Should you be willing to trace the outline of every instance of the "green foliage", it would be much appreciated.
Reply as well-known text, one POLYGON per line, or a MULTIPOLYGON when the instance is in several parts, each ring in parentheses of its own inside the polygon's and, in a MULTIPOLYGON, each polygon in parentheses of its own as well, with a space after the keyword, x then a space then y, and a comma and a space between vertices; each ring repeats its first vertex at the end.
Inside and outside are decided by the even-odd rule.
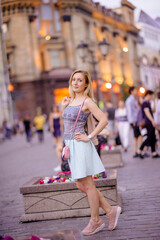
POLYGON ((122 83, 121 86, 121 90, 124 102, 128 97, 129 95, 129 85, 128 85, 124 83, 122 83))

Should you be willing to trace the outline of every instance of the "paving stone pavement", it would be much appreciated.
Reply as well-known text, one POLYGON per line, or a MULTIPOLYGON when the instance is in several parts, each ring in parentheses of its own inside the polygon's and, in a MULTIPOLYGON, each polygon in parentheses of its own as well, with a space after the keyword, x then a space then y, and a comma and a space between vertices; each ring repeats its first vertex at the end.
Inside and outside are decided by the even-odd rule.
MULTIPOLYGON (((58 163, 55 151, 52 144, 53 140, 50 134, 46 131, 45 136, 45 142, 41 144, 38 143, 36 136, 34 136, 32 145, 25 143, 25 136, 16 136, 10 140, 8 140, 0 145, 0 235, 9 235, 20 240, 20 236, 36 234, 44 234, 55 231, 60 231, 73 229, 82 230, 88 223, 90 217, 80 218, 73 218, 24 223, 19 222, 21 215, 24 214, 23 201, 22 197, 19 192, 19 189, 23 184, 34 176, 48 176, 53 175, 53 169, 58 163)), ((123 157, 125 164, 123 168, 118 168, 118 189, 122 196, 123 200, 123 212, 120 217, 116 230, 111 232, 107 230, 107 221, 105 216, 101 216, 106 223, 104 230, 94 235, 83 238, 90 240, 126 240, 130 239, 135 240, 139 239, 156 240, 160 240, 160 159, 145 158, 144 160, 132 158, 132 140, 129 149, 127 153, 123 153, 123 157)))

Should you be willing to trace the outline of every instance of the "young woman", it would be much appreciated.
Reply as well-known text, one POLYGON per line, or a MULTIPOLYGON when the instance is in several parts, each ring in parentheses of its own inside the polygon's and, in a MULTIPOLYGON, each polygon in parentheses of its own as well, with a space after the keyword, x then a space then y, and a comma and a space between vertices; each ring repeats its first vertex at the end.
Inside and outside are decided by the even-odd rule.
POLYGON ((141 107, 142 109, 143 116, 145 121, 145 125, 147 130, 147 138, 142 144, 140 148, 141 154, 140 156, 143 158, 144 152, 144 147, 146 146, 150 146, 151 148, 152 154, 152 158, 160 158, 160 155, 157 153, 155 148, 156 144, 156 139, 155 130, 156 124, 153 115, 153 113, 150 102, 152 100, 154 92, 150 90, 147 90, 145 93, 144 100, 141 107))
POLYGON ((54 105, 56 106, 53 106, 52 110, 49 116, 49 122, 50 130, 53 135, 54 139, 54 141, 53 145, 55 145, 56 149, 57 159, 58 157, 59 163, 54 169, 54 171, 60 171, 61 169, 62 160, 61 159, 61 151, 63 148, 63 144, 61 139, 62 125, 63 127, 62 121, 62 117, 60 112, 58 106, 54 105))
POLYGON ((88 199, 91 210, 91 218, 88 225, 82 232, 83 235, 91 235, 99 231, 105 227, 103 220, 99 216, 99 206, 104 210, 109 221, 109 225, 108 229, 112 230, 116 227, 117 223, 121 210, 122 209, 118 206, 113 207, 108 204, 101 192, 98 191, 95 186, 92 177, 92 175, 105 171, 104 167, 92 142, 92 138, 98 135, 107 124, 108 123, 105 115, 97 106, 94 101, 91 80, 89 73, 81 70, 76 70, 71 76, 69 82, 69 86, 70 98, 65 97, 62 102, 63 115, 62 115, 64 122, 64 132, 65 144, 70 146, 70 154, 69 163, 71 171, 72 177, 76 182, 77 187, 83 192, 87 194, 88 199), (98 124, 91 134, 87 136, 84 130, 84 126, 90 113, 93 113, 96 118, 99 122, 98 124), (81 105, 84 100, 84 104, 81 112, 73 135, 71 141, 70 140, 71 133, 78 113, 81 105))
POLYGON ((50 113, 49 118, 50 131, 52 132, 55 140, 56 146, 60 141, 61 143, 61 127, 62 125, 61 116, 58 106, 53 106, 52 112, 50 113))
POLYGON ((129 123, 127 119, 127 110, 126 110, 124 101, 121 100, 120 102, 119 100, 118 107, 115 112, 115 119, 116 127, 117 127, 121 142, 122 142, 122 145, 124 149, 124 151, 127 151, 129 142, 129 123))

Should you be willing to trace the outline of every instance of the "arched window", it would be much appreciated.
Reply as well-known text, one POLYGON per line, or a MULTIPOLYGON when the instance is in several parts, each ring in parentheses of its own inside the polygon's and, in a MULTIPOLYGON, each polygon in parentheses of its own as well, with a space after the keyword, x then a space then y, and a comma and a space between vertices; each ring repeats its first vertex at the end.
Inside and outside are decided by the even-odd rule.
POLYGON ((148 65, 149 63, 148 59, 146 55, 143 55, 141 59, 142 64, 144 65, 148 65))
POLYGON ((158 64, 158 59, 155 57, 154 56, 152 64, 153 66, 158 67, 159 63, 158 64))

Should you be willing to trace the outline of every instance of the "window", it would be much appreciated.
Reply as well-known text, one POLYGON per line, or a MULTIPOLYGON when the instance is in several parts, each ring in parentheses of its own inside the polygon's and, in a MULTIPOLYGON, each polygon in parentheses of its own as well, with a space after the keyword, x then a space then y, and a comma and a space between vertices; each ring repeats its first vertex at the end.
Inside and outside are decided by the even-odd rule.
POLYGON ((2 24, 2 29, 4 36, 5 39, 9 38, 9 21, 7 22, 2 24))
POLYGON ((133 50, 135 58, 137 57, 137 45, 136 41, 133 41, 133 50))
POLYGON ((133 16, 132 12, 129 12, 129 18, 130 24, 133 24, 133 16))
POLYGON ((42 5, 41 9, 42 19, 43 20, 52 20, 53 19, 52 14, 52 9, 50 5, 42 5))
POLYGON ((145 82, 148 86, 148 77, 149 76, 145 75, 145 82))
POLYGON ((153 60, 153 66, 158 67, 158 59, 155 57, 153 60))
POLYGON ((148 65, 148 60, 146 56, 144 55, 141 60, 142 64, 144 65, 148 65))
POLYGON ((85 20, 85 31, 86 39, 90 39, 90 23, 89 22, 85 20))
POLYGON ((7 53, 6 56, 7 56, 7 60, 8 68, 9 76, 11 76, 13 71, 12 66, 12 53, 7 53))
POLYGON ((44 36, 49 35, 53 35, 54 34, 53 27, 53 23, 49 21, 48 22, 46 21, 47 22, 42 22, 42 28, 43 34, 44 36))
POLYGON ((44 53, 42 52, 40 53, 41 57, 41 61, 42 71, 46 70, 45 69, 45 64, 44 57, 44 53))
POLYGON ((61 31, 61 25, 60 20, 59 11, 57 10, 54 11, 54 15, 55 23, 56 31, 61 31))
POLYGON ((155 41, 158 41, 158 35, 154 32, 147 29, 145 31, 145 37, 149 39, 151 39, 155 41))
POLYGON ((50 4, 52 3, 48 4, 44 4, 40 5, 39 11, 38 8, 36 12, 37 18, 37 30, 40 35, 40 36, 45 37, 46 35, 50 35, 52 36, 56 34, 57 33, 61 32, 61 26, 60 19, 60 15, 58 10, 54 8, 54 4, 50 4))
POLYGON ((43 0, 43 3, 50 3, 50 0, 43 0))
POLYGON ((59 52, 58 50, 51 50, 50 53, 50 64, 52 68, 60 67, 60 63, 59 52))
POLYGON ((40 18, 38 9, 35 10, 36 15, 37 19, 36 17, 36 27, 37 31, 40 31, 41 27, 40 18))

